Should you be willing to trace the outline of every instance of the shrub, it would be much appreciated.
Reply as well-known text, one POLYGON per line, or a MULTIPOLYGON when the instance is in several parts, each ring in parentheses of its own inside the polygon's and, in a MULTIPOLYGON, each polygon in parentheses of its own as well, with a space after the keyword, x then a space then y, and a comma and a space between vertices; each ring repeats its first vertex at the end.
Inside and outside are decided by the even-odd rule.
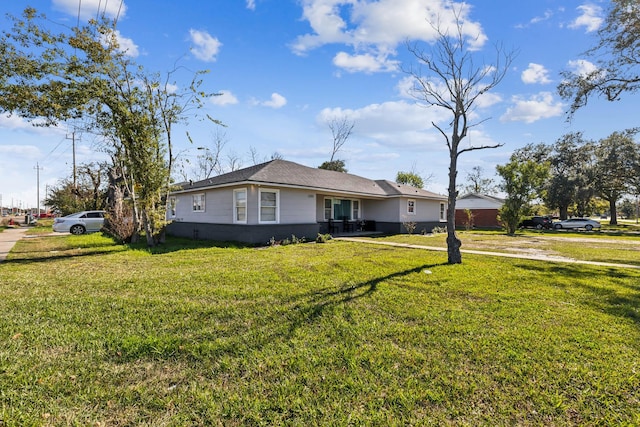
POLYGON ((119 243, 130 243, 136 231, 133 216, 134 214, 131 205, 124 200, 123 197, 117 197, 114 204, 106 210, 105 220, 103 228, 107 233, 116 239, 119 243))
POLYGON ((269 240, 268 245, 271 246, 280 246, 278 245, 284 246, 292 244, 299 244, 307 242, 305 237, 298 237, 292 234, 291 238, 286 238, 282 240, 276 240, 274 236, 269 240))
POLYGON ((316 243, 325 243, 333 238, 332 237, 330 234, 324 234, 318 233, 317 237, 316 238, 316 243))
POLYGON ((409 235, 413 234, 414 230, 415 231, 417 224, 416 222, 412 221, 407 221, 402 223, 403 226, 409 235))

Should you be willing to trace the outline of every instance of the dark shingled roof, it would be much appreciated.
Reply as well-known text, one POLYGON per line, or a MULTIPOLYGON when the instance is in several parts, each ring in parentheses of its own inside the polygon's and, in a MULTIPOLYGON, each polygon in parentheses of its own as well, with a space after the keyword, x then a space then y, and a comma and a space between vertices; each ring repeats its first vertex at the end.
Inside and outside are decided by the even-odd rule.
POLYGON ((278 159, 196 182, 179 184, 179 192, 213 188, 246 183, 269 185, 277 185, 300 188, 311 189, 318 191, 355 194, 364 196, 381 197, 381 198, 399 196, 438 199, 446 200, 446 197, 429 191, 385 180, 372 180, 351 174, 308 167, 292 162, 278 159))

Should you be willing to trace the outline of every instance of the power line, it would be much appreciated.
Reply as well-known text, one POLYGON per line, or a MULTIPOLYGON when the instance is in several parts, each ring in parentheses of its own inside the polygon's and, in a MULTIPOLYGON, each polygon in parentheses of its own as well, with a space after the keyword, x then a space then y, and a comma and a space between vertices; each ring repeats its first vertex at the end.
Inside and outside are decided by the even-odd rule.
POLYGON ((81 7, 82 1, 83 0, 79 0, 78 12, 77 21, 77 28, 79 28, 80 24, 81 7))
POLYGON ((116 17, 114 21, 114 29, 116 25, 120 15, 123 3, 124 0, 121 0, 120 3, 116 17))
POLYGON ((49 158, 58 148, 66 139, 66 136, 65 138, 61 139, 57 145, 46 155, 46 158, 49 158))

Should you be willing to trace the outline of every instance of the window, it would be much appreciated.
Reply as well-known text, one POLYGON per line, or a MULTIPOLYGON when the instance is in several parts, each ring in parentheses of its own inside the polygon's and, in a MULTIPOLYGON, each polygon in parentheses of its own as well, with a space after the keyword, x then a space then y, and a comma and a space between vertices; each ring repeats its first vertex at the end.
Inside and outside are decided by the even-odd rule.
POLYGON ((331 219, 332 219, 332 199, 328 198, 324 199, 324 219, 327 221, 331 219))
POLYGON ((342 220, 346 219, 351 220, 359 219, 361 216, 359 200, 328 198, 324 198, 324 219, 328 221, 329 219, 342 220))
POLYGON ((201 194, 197 194, 192 196, 193 202, 193 211, 196 212, 204 212, 205 210, 205 195, 206 194, 202 193, 201 194))
POLYGON ((176 214, 176 209, 177 201, 175 197, 169 197, 168 206, 167 205, 168 217, 171 218, 175 218, 176 214))
POLYGON ((440 221, 445 221, 446 219, 446 214, 445 203, 441 202, 440 205, 440 221))
POLYGON ((234 191, 233 195, 234 197, 234 223, 247 223, 247 189, 238 189, 234 191))
POLYGON ((407 202, 407 213, 410 215, 415 215, 415 200, 411 199, 410 198, 407 202))
POLYGON ((260 199, 259 200, 260 205, 259 208, 259 223, 277 223, 279 220, 278 197, 279 193, 278 190, 260 189, 259 194, 260 199))

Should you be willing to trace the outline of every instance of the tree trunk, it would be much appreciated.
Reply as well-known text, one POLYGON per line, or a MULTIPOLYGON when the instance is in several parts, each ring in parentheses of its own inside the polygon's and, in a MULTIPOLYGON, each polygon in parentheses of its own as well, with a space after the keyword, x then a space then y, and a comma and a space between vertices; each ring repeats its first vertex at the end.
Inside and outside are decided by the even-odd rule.
POLYGON ((617 215, 616 200, 612 198, 609 202, 610 210, 610 225, 616 225, 618 224, 617 219, 617 215))
POLYGON ((560 206, 559 209, 559 218, 562 220, 566 220, 568 217, 568 206, 560 206))
POLYGON ((457 157, 453 153, 450 160, 448 198, 447 221, 447 244, 448 264, 462 264, 461 251, 460 253, 461 242, 456 235, 455 224, 455 210, 457 195, 456 187, 457 163, 457 157))

